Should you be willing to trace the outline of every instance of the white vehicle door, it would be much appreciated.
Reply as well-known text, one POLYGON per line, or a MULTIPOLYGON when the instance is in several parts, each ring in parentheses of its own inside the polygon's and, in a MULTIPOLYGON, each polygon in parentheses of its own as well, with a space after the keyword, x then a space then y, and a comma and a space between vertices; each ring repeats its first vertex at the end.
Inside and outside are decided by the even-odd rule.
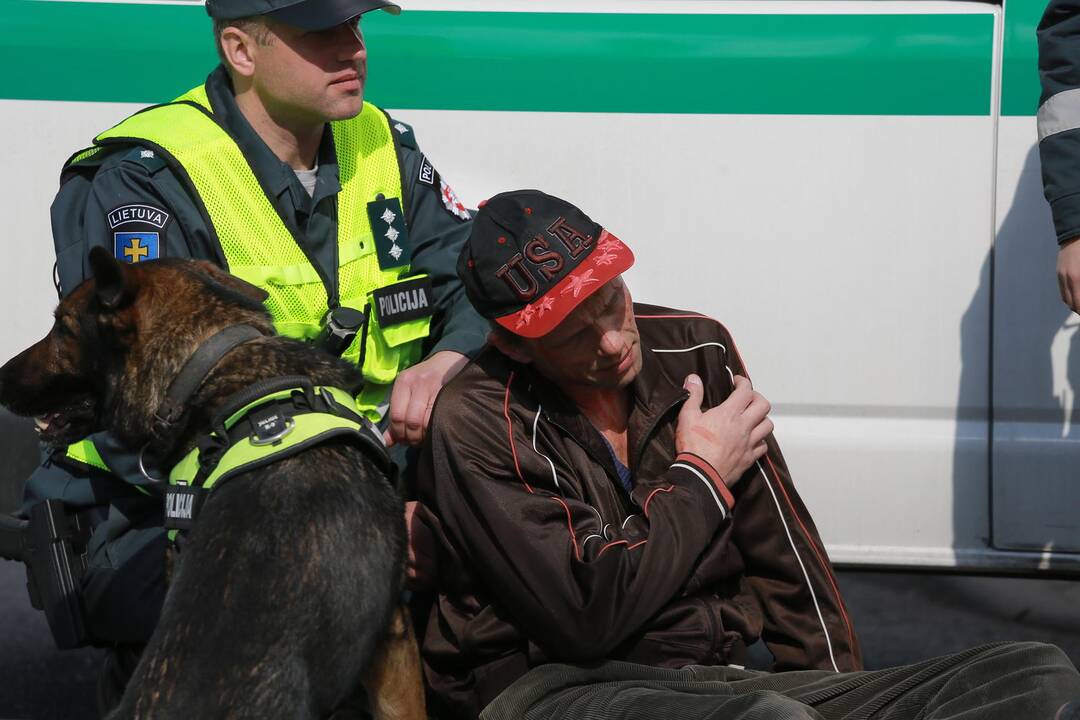
POLYGON ((992 283, 987 281, 987 291, 992 291, 993 325, 993 449, 992 470, 993 546, 1002 550, 1039 553, 1041 567, 1056 569, 1075 566, 1075 561, 1061 554, 1080 553, 1080 407, 1075 396, 1080 387, 1080 318, 1063 304, 1058 293, 1055 270, 1057 247, 1048 205, 1043 198, 1035 116, 1041 91, 1036 70, 1037 51, 1035 30, 1046 3, 1031 0, 1007 3, 999 145, 997 231, 992 266, 992 283))

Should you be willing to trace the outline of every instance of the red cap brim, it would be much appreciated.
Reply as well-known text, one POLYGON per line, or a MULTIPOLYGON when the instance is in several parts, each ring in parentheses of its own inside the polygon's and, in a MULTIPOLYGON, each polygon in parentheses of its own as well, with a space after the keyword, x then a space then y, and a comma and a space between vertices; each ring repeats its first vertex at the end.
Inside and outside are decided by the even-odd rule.
POLYGON ((582 302, 612 279, 623 273, 634 264, 633 252, 615 236, 602 229, 597 246, 583 262, 546 293, 522 309, 495 319, 501 326, 518 335, 529 338, 538 338, 550 332, 560 323, 582 302))

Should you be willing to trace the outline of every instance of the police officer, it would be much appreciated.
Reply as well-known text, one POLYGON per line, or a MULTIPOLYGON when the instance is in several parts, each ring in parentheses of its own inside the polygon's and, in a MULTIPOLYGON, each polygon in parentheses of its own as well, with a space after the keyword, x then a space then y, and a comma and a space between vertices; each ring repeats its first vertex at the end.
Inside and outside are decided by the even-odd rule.
MULTIPOLYGON (((470 307, 455 272, 455 260, 469 231, 470 214, 418 147, 412 128, 365 101, 366 51, 359 25, 361 14, 377 8, 397 15, 399 8, 386 0, 207 0, 221 63, 202 84, 171 103, 139 112, 96 138, 92 148, 77 154, 66 164, 52 214, 60 294, 67 294, 88 275, 88 249, 102 245, 128 263, 172 256, 207 259, 270 292, 267 306, 280 333, 313 341, 360 364, 367 382, 357 401, 399 447, 421 442, 436 393, 484 341, 487 325, 470 307)), ((101 703, 108 707, 156 622, 164 594, 160 497, 146 492, 137 454, 102 433, 61 452, 51 452, 27 483, 24 510, 45 498, 59 498, 76 507, 93 508, 94 522, 83 589, 87 628, 94 642, 114 647, 103 678, 101 703)))

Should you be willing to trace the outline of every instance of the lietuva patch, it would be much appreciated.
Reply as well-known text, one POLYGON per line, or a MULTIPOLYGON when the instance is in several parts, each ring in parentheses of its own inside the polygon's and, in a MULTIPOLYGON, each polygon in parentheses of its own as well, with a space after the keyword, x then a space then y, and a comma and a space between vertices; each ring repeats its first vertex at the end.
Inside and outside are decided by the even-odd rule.
POLYGON ((411 262, 411 250, 406 226, 399 198, 388 198, 370 202, 367 207, 370 225, 376 245, 378 262, 381 269, 386 270, 406 265, 411 262))
POLYGON ((135 263, 160 258, 160 233, 165 230, 171 218, 170 214, 162 208, 145 204, 130 204, 115 208, 107 213, 106 220, 113 233, 113 244, 114 256, 119 260, 130 263, 135 263))
POLYGON ((384 328, 404 322, 430 316, 434 313, 432 286, 430 277, 420 277, 405 280, 373 291, 373 304, 379 326, 384 328))
POLYGON ((164 230, 170 218, 170 214, 164 210, 154 206, 142 204, 131 204, 119 207, 109 211, 107 218, 110 228, 114 230, 121 226, 136 223, 149 225, 159 230, 164 230))

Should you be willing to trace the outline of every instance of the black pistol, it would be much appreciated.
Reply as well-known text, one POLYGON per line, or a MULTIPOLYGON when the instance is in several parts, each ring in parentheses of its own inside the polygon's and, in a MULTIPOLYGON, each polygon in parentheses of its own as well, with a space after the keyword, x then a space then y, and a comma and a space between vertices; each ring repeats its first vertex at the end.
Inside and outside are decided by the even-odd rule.
POLYGON ((29 521, 0 514, 0 557, 23 562, 27 570, 27 588, 32 607, 43 611, 58 649, 71 649, 86 645, 89 639, 85 627, 80 587, 80 580, 86 569, 86 544, 89 537, 89 528, 79 515, 66 511, 63 503, 57 500, 47 500, 32 507, 29 521))

